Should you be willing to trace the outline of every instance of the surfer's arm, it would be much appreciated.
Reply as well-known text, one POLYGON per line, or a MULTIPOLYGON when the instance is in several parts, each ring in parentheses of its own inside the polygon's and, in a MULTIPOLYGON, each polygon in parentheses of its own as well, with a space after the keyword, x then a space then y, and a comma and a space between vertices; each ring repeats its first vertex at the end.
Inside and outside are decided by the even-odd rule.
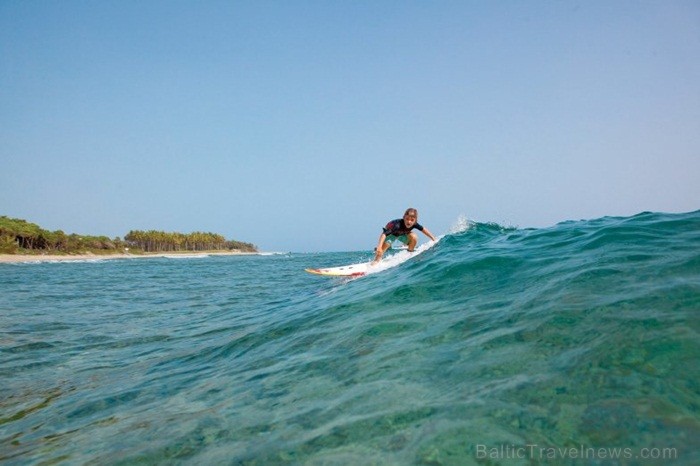
POLYGON ((377 246, 375 250, 375 260, 372 262, 374 263, 378 262, 382 258, 384 251, 384 247, 383 247, 386 240, 386 234, 382 233, 379 238, 379 241, 377 246))
POLYGON ((423 227, 423 228, 422 232, 429 238, 433 241, 436 241, 436 239, 434 236, 427 228, 423 227))

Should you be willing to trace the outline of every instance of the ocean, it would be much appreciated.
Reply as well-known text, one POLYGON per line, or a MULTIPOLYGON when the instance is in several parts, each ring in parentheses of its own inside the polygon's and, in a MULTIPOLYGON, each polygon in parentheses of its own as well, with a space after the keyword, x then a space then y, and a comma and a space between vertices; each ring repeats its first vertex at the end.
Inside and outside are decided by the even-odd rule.
POLYGON ((0 463, 17 464, 427 465, 515 464, 700 464, 700 211, 682 214, 642 213, 634 216, 563 222, 544 229, 519 229, 461 219, 453 230, 413 256, 390 258, 386 270, 355 279, 322 278, 303 272, 306 267, 328 267, 371 259, 371 251, 332 253, 99 260, 80 262, 0 264, 0 463))

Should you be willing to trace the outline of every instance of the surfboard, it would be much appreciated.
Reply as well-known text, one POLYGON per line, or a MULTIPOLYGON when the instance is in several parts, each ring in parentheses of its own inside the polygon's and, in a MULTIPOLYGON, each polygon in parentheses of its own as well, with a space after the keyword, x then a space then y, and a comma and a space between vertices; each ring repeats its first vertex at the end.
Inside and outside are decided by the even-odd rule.
POLYGON ((369 261, 364 263, 352 264, 343 266, 327 268, 307 268, 305 271, 312 274, 325 276, 346 277, 358 277, 366 275, 371 264, 369 261))
POLYGON ((411 252, 404 250, 397 251, 395 254, 387 255, 378 263, 373 265, 371 262, 366 262, 327 268, 307 268, 305 271, 312 274, 331 277, 359 277, 370 274, 381 272, 397 266, 405 262, 419 254, 433 247, 438 241, 421 244, 415 251, 411 252))

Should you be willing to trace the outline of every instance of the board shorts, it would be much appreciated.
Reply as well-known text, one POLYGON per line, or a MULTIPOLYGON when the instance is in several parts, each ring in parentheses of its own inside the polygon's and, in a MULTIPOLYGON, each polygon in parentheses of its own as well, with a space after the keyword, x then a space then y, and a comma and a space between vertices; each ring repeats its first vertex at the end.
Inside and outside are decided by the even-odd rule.
POLYGON ((402 235, 398 236, 392 235, 387 235, 385 240, 385 244, 387 242, 391 244, 392 243, 397 240, 407 245, 408 245, 409 242, 408 235, 402 235))

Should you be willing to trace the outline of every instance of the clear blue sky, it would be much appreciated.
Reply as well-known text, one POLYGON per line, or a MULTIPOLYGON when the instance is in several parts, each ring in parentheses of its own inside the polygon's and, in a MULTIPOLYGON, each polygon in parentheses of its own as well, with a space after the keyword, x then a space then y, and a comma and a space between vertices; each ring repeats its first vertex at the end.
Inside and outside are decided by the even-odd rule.
POLYGON ((421 222, 436 234, 446 233, 461 213, 471 219, 524 227, 548 226, 566 220, 653 211, 680 212, 700 209, 700 3, 696 1, 204 1, 6 1, 0 1, 0 214, 27 219, 51 230, 123 237, 131 228, 182 231, 204 230, 255 243, 267 251, 330 251, 371 249, 384 225, 411 205, 419 209, 421 222))

